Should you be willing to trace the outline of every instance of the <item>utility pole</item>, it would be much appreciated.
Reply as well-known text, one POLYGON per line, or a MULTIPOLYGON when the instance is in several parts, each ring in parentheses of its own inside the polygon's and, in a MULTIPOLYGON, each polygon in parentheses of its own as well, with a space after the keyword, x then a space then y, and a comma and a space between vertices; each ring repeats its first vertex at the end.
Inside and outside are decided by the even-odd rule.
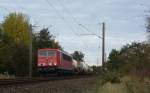
POLYGON ((102 26, 102 67, 104 67, 105 61, 105 23, 103 21, 102 26))
MULTIPOLYGON (((102 66, 103 68, 106 60, 104 59, 106 59, 105 50, 105 22, 103 22, 102 25, 102 35, 98 35, 92 32, 89 34, 81 34, 84 35, 93 35, 101 39, 102 39, 102 66)), ((89 32, 91 31, 89 30, 85 27, 83 26, 85 25, 79 24, 79 26, 80 26, 89 32)))
POLYGON ((32 25, 30 25, 29 30, 29 76, 31 79, 32 75, 32 25))

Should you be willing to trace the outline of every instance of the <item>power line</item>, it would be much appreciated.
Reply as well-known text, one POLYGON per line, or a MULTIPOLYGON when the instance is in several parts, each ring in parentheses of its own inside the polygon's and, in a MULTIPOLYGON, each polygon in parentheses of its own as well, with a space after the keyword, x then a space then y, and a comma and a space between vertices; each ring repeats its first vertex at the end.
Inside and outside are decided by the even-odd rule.
MULTIPOLYGON (((73 33, 78 37, 79 37, 79 33, 78 35, 75 30, 74 30, 72 26, 71 27, 69 23, 68 25, 68 23, 64 17, 62 16, 61 15, 58 10, 54 7, 52 3, 51 3, 47 0, 46 1, 50 7, 51 7, 55 10, 57 14, 69 27, 72 31, 72 33, 73 33)), ((88 44, 85 44, 85 41, 83 45, 86 45, 88 44)), ((83 42, 82 39, 81 41, 83 42)))
POLYGON ((62 0, 57 0, 58 2, 61 6, 65 12, 71 15, 74 22, 74 23, 79 24, 78 22, 71 12, 65 7, 61 1, 62 0))
MULTIPOLYGON (((61 1, 62 0, 57 0, 60 5, 66 13, 70 14, 72 18, 72 21, 76 24, 77 24, 78 27, 80 23, 79 23, 70 11, 65 7, 61 1)), ((82 40, 84 47, 86 45, 87 47, 87 45, 81 38, 81 42, 82 40)), ((79 34, 78 37, 80 36, 79 34)), ((88 32, 90 32, 89 30, 88 32)))
MULTIPOLYGON (((72 19, 73 19, 74 23, 76 23, 77 25, 83 28, 86 29, 87 32, 94 34, 94 33, 89 30, 87 28, 85 28, 85 26, 82 24, 79 23, 73 15, 73 14, 64 6, 63 3, 61 2, 61 0, 57 0, 59 3, 60 4, 66 13, 70 14, 72 16, 72 19)), ((96 35, 96 34, 95 35, 96 35)))
POLYGON ((82 24, 78 24, 85 29, 87 31, 91 33, 92 34, 80 34, 83 35, 94 35, 98 37, 98 38, 102 38, 102 37, 92 32, 83 25, 82 24))
POLYGON ((78 36, 78 34, 76 32, 72 27, 72 25, 71 27, 69 23, 68 25, 68 23, 64 17, 62 16, 61 15, 58 10, 54 7, 52 3, 49 2, 49 0, 45 0, 48 4, 49 6, 53 8, 58 16, 67 24, 74 34, 78 36))
MULTIPOLYGON (((92 32, 88 29, 82 24, 78 23, 78 22, 71 12, 65 7, 61 1, 62 0, 57 0, 58 2, 66 13, 70 14, 72 18, 72 20, 76 25, 77 23, 77 26, 84 28, 87 32, 92 34, 93 35, 97 36, 97 37, 102 39, 102 37, 98 35, 93 32, 92 32)), ((81 40, 83 43, 82 42, 83 46, 88 46, 89 45, 85 43, 87 42, 84 42, 81 38, 81 40)), ((79 34, 78 38, 80 36, 79 34)), ((87 48, 88 47, 86 47, 86 48, 87 48)))

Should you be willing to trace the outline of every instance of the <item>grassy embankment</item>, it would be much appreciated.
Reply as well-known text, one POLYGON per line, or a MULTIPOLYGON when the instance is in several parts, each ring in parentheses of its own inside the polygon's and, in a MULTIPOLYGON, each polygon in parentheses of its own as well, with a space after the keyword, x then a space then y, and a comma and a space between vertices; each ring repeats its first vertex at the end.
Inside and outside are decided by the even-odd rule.
POLYGON ((119 80, 118 82, 117 78, 115 82, 112 78, 109 82, 109 79, 107 82, 105 79, 99 78, 98 81, 96 93, 150 93, 150 78, 144 78, 142 79, 138 77, 128 76, 126 76, 120 79, 119 80))
POLYGON ((11 79, 16 77, 12 75, 6 75, 0 74, 0 79, 11 79))

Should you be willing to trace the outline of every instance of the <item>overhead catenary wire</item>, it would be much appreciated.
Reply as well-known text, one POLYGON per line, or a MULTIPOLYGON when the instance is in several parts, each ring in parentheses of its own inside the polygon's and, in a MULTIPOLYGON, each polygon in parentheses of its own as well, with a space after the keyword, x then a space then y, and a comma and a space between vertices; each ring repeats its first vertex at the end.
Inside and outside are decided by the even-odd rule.
MULTIPOLYGON (((70 26, 66 20, 59 12, 53 5, 52 3, 51 3, 47 0, 46 0, 50 7, 52 7, 60 18, 67 24, 74 34, 78 37, 80 37, 80 35, 76 33, 76 31, 72 28, 74 27, 70 26)), ((79 39, 81 40, 83 45, 86 46, 88 45, 84 42, 82 41, 84 40, 79 39)), ((71 39, 73 39, 72 37, 71 39)), ((83 47, 82 46, 82 48, 83 48, 83 47)))
MULTIPOLYGON (((98 38, 102 38, 102 37, 96 34, 91 32, 90 34, 80 34, 83 35, 94 35, 98 37, 98 38)), ((86 30, 86 31, 90 32, 91 31, 84 26, 85 25, 80 24, 78 24, 86 30)))
POLYGON ((77 26, 79 26, 83 28, 89 33, 95 34, 97 37, 98 35, 91 31, 87 28, 85 28, 85 26, 77 21, 73 14, 65 7, 61 1, 62 0, 57 0, 59 4, 60 4, 64 11, 72 16, 72 19, 75 24, 77 24, 77 26))
MULTIPOLYGON (((102 37, 98 35, 91 31, 82 24, 78 22, 74 16, 63 4, 61 0, 57 0, 60 5, 66 13, 70 14, 72 18, 72 21, 76 24, 78 25, 76 26, 79 26, 83 28, 85 30, 87 30, 85 31, 91 34, 81 34, 78 36, 89 35, 94 35, 98 37, 98 38, 102 38, 102 37)), ((81 39, 84 45, 85 47, 85 45, 88 46, 88 44, 85 44, 88 42, 85 42, 81 39)))
MULTIPOLYGON (((56 13, 57 11, 57 16, 58 14, 60 18, 68 25, 71 30, 74 30, 72 28, 67 22, 64 17, 62 17, 60 13, 59 14, 59 10, 58 12, 57 9, 52 5, 54 4, 52 4, 47 0, 46 0, 49 5, 54 9, 55 9, 56 13)), ((19 7, 23 10, 29 11, 28 10, 21 6, 20 6, 16 5, 17 4, 15 2, 14 5, 15 5, 18 7, 19 7)), ((73 32, 75 34, 78 36, 77 33, 73 32)), ((5 8, 5 10, 6 10, 6 9, 5 8)), ((8 12, 9 12, 9 11, 8 10, 8 12)), ((39 26, 38 25, 38 27, 39 27, 39 26)), ((49 29, 49 26, 48 27, 49 29)))
MULTIPOLYGON (((63 9, 67 14, 71 15, 71 16, 73 23, 75 23, 78 27, 80 23, 79 23, 71 12, 65 7, 61 1, 62 0, 57 0, 57 1, 63 9)), ((83 42, 83 46, 88 46, 89 45, 85 43, 88 43, 86 42, 81 39, 79 39, 83 42)), ((87 31, 91 33, 93 32, 89 31, 87 31)), ((78 35, 79 38, 81 35, 78 35)), ((86 47, 86 48, 87 48, 88 47, 86 47)))
MULTIPOLYGON (((85 29, 84 30, 86 30, 88 33, 91 33, 97 36, 98 38, 101 38, 101 36, 97 35, 94 32, 91 32, 89 29, 85 28, 85 26, 82 25, 82 26, 80 26, 80 23, 78 23, 74 16, 71 13, 71 12, 68 11, 68 10, 63 6, 63 4, 61 3, 61 1, 59 2, 59 0, 57 0, 58 2, 60 3, 61 6, 62 6, 63 10, 65 10, 66 13, 70 14, 70 15, 72 15, 72 19, 73 19, 72 21, 73 21, 74 23, 77 24, 77 26, 79 26, 85 29), (82 26, 83 26, 83 27, 82 26)), ((87 42, 84 42, 82 39, 80 39, 83 42, 82 44, 83 44, 83 46, 86 46, 86 47, 83 47, 83 49, 88 48, 88 44, 86 44, 87 42)), ((78 35, 79 38, 81 35, 78 35)))
POLYGON ((52 3, 51 4, 49 0, 45 0, 51 8, 53 8, 58 16, 61 18, 59 19, 62 19, 67 26, 68 24, 68 26, 74 34, 78 36, 78 32, 77 34, 73 27, 69 24, 68 23, 66 20, 59 12, 54 6, 52 3))
POLYGON ((70 14, 74 22, 74 23, 79 24, 78 22, 72 13, 65 7, 61 1, 62 0, 57 0, 60 5, 66 13, 70 14))
MULTIPOLYGON (((68 23, 66 20, 59 12, 54 6, 54 5, 47 0, 45 0, 51 8, 53 8, 58 16, 59 18, 60 16, 60 19, 64 21, 64 22, 71 30, 70 31, 78 37, 79 36, 78 33, 77 34, 73 27, 69 24, 68 23)), ((69 39, 75 40, 75 38, 71 38, 69 39)))

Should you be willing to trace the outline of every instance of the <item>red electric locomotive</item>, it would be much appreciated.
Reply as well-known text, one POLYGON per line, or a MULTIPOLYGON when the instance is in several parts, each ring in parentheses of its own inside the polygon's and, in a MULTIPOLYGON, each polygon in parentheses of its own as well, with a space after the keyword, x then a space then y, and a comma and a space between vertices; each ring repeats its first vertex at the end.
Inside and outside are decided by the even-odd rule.
POLYGON ((39 72, 44 73, 60 73, 73 72, 74 69, 73 60, 72 56, 66 52, 62 51, 58 49, 53 49, 48 48, 44 49, 39 49, 38 52, 38 62, 37 64, 39 72))

